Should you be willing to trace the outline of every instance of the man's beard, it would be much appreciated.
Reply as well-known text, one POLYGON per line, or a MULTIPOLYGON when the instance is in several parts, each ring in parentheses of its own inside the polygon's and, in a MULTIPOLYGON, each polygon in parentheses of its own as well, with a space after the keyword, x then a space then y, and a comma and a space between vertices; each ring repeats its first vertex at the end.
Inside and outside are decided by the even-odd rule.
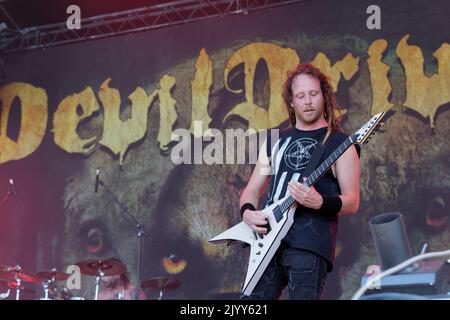
POLYGON ((120 279, 116 279, 111 281, 105 282, 104 283, 105 288, 112 289, 113 289, 119 286, 120 282, 120 279))
POLYGON ((318 110, 313 110, 306 118, 305 115, 302 110, 302 112, 296 113, 296 116, 297 120, 304 124, 309 125, 313 124, 318 121, 321 117, 323 113, 324 112, 322 112, 318 110))

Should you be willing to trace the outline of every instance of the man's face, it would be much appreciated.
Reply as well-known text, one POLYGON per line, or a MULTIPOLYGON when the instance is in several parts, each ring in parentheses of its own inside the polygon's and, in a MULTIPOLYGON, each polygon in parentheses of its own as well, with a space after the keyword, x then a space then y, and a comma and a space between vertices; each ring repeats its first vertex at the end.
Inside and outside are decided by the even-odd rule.
POLYGON ((292 106, 295 112, 297 122, 309 125, 314 123, 324 116, 324 100, 319 80, 307 74, 300 74, 295 77, 292 84, 292 106))
POLYGON ((119 285, 120 276, 104 276, 106 277, 102 277, 101 279, 103 283, 106 288, 114 288, 118 285, 119 285))

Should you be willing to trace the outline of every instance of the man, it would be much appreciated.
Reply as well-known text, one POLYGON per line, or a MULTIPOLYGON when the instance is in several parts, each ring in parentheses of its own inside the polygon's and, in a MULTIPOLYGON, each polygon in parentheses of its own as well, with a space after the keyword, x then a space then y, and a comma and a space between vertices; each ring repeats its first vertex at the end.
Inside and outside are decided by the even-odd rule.
MULTIPOLYGON (((99 292, 98 300, 134 300, 136 291, 135 287, 131 285, 127 276, 124 272, 123 274, 119 275, 102 277, 102 284, 104 285, 104 289, 99 292)), ((140 289, 140 300, 146 300, 146 296, 144 292, 140 289)))
POLYGON ((318 165, 329 156, 347 137, 341 130, 334 113, 338 107, 328 78, 315 66, 303 63, 289 73, 283 89, 283 96, 289 115, 292 127, 280 133, 280 138, 277 142, 263 144, 254 170, 247 185, 240 198, 241 213, 243 220, 255 231, 262 234, 267 233, 267 219, 260 211, 256 210, 265 187, 270 179, 270 188, 264 207, 268 206, 289 194, 298 202, 293 224, 250 296, 243 296, 242 299, 277 299, 284 287, 288 285, 290 299, 320 299, 328 272, 332 271, 337 233, 338 216, 357 213, 359 205, 359 158, 355 146, 349 147, 333 165, 314 185, 309 188, 298 181, 322 138, 324 149, 318 165), (267 176, 268 166, 273 175, 267 176))

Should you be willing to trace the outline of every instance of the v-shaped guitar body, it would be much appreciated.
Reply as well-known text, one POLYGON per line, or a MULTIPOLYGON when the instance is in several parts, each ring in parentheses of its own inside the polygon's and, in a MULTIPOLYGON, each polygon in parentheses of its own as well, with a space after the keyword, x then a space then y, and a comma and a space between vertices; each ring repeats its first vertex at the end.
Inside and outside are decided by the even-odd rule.
POLYGON ((280 216, 279 205, 286 199, 282 199, 261 211, 266 215, 270 226, 269 231, 266 235, 261 235, 254 232, 245 222, 241 222, 213 238, 208 242, 219 243, 234 241, 244 242, 250 245, 250 256, 245 280, 243 290, 243 294, 250 295, 279 246, 282 240, 285 236, 293 223, 293 219, 296 207, 294 204, 290 209, 280 216))

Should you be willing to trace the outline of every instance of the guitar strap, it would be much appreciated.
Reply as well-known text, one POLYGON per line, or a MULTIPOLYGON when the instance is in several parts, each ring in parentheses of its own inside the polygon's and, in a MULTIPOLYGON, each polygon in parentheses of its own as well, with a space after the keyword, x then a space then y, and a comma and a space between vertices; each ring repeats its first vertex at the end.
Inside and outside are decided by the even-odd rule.
POLYGON ((323 141, 326 135, 327 131, 326 131, 319 140, 318 145, 314 150, 310 160, 307 167, 306 168, 302 173, 299 179, 299 182, 302 182, 303 178, 303 177, 307 177, 318 167, 319 161, 321 158, 324 152, 326 144, 327 143, 323 144, 323 141))

